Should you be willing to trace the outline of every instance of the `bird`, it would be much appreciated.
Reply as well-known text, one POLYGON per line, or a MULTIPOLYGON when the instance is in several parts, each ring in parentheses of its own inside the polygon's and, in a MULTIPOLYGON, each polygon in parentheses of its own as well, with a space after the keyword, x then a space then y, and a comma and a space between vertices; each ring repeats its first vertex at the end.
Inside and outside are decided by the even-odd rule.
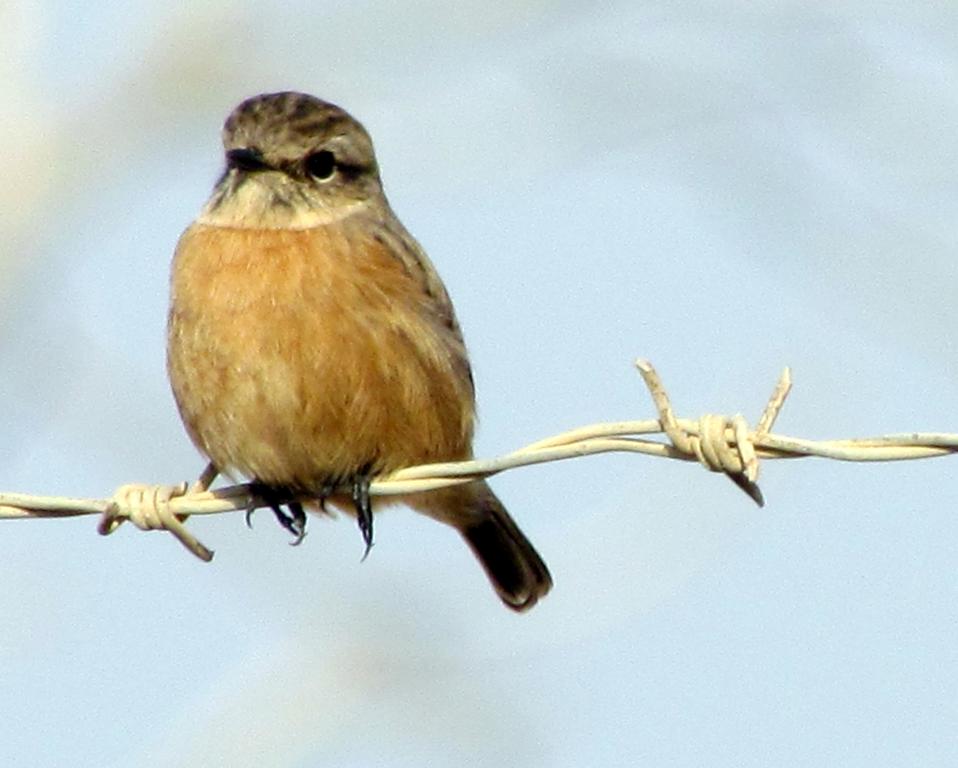
MULTIPOLYGON (((231 112, 222 129, 226 166, 203 209, 178 240, 171 268, 166 365, 176 404, 188 435, 217 473, 248 478, 256 506, 271 506, 280 522, 301 540, 306 530, 302 499, 333 505, 357 517, 368 553, 373 540, 373 512, 386 502, 369 496, 369 480, 412 465, 472 459, 476 412, 475 384, 460 326, 445 286, 420 244, 407 232, 386 199, 371 138, 363 125, 340 107, 305 93, 286 91, 249 97, 231 112)), ((553 581, 547 566, 485 480, 402 496, 407 506, 456 530, 472 550, 502 602, 518 613, 529 609, 549 592, 553 581)))

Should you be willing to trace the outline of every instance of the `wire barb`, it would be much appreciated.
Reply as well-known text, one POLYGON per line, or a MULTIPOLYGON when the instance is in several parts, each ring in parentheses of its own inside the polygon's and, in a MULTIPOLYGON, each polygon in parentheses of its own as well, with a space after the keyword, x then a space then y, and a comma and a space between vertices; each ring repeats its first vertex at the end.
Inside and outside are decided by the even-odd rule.
MULTIPOLYGON (((410 467, 369 482, 369 496, 403 496, 483 479, 516 467, 610 452, 629 452, 700 463, 711 471, 723 473, 761 506, 764 502, 757 484, 760 459, 798 458, 813 456, 843 461, 897 461, 946 456, 958 452, 958 435, 942 433, 908 433, 856 439, 818 441, 773 434, 771 430, 791 389, 790 369, 784 368, 754 431, 742 415, 728 416, 708 414, 695 420, 677 418, 658 373, 648 361, 639 360, 635 363, 648 389, 658 414, 658 419, 593 424, 546 438, 498 458, 410 467), (664 433, 666 442, 648 437, 664 433)), ((121 486, 110 499, 85 499, 0 493, 0 519, 57 518, 94 514, 100 516, 99 532, 107 536, 129 518, 141 530, 168 530, 190 551, 205 562, 211 560, 214 554, 189 533, 184 524, 189 516, 244 511, 258 499, 255 486, 243 484, 208 490, 219 472, 210 464, 192 486, 121 486)), ((328 497, 331 504, 350 497, 352 488, 325 488, 320 498, 302 497, 291 501, 315 505, 328 497)))
POLYGON ((126 519, 142 530, 165 530, 170 532, 191 552, 202 560, 209 562, 213 557, 213 552, 200 543, 182 524, 189 515, 175 515, 170 508, 170 501, 174 498, 183 497, 189 488, 186 482, 174 486, 129 484, 119 487, 101 516, 98 531, 103 536, 113 533, 126 519))
MULTIPOLYGON (((635 363, 649 391, 660 418, 662 429, 678 452, 695 459, 710 471, 724 473, 760 507, 764 506, 764 498, 757 483, 758 471, 758 460, 747 423, 741 414, 729 417, 707 413, 699 419, 697 433, 683 428, 676 419, 668 396, 657 372, 648 360, 639 359, 635 363)), ((777 400, 778 386, 762 417, 769 426, 774 420, 784 401, 784 393, 777 400)))

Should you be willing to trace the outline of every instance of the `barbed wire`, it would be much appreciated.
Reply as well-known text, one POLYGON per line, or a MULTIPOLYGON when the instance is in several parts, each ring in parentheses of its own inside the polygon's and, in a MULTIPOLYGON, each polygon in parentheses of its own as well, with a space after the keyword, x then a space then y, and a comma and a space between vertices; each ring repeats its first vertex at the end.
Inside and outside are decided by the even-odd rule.
MULTIPOLYGON (((371 482, 369 492, 376 496, 404 496, 481 479, 518 467, 611 452, 637 453, 685 461, 696 461, 711 471, 724 473, 760 506, 765 503, 758 486, 759 460, 812 457, 854 462, 911 460, 944 456, 958 452, 958 435, 943 433, 909 433, 861 438, 818 441, 774 434, 770 431, 791 389, 790 370, 785 367, 754 430, 741 414, 730 416, 707 414, 696 420, 677 418, 659 375, 648 361, 639 359, 635 363, 658 411, 658 419, 592 424, 549 437, 497 458, 424 465, 406 468, 371 482), (664 434, 666 442, 639 436, 664 434)), ((0 492, 0 519, 51 518, 100 515, 98 531, 107 536, 128 519, 141 530, 164 530, 173 534, 190 552, 205 561, 210 561, 214 553, 197 540, 183 524, 189 516, 251 511, 265 502, 245 483, 209 490, 218 473, 211 464, 193 485, 123 485, 108 499, 89 499, 0 492)), ((316 503, 316 499, 305 497, 299 501, 316 503)))

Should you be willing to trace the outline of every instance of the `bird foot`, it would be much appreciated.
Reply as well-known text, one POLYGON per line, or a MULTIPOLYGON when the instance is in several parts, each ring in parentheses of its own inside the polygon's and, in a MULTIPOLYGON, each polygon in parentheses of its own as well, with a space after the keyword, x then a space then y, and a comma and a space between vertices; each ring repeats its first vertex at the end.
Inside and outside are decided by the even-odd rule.
POLYGON ((354 478, 352 484, 352 500, 356 511, 358 524, 365 544, 365 550, 362 558, 363 562, 368 556, 373 544, 373 515, 369 490, 370 486, 370 479, 368 475, 362 474, 354 478))
POLYGON ((246 509, 245 518, 248 527, 252 527, 252 514, 258 507, 269 507, 273 512, 279 524, 294 537, 294 541, 290 542, 292 546, 299 546, 306 534, 306 515, 301 503, 291 497, 292 493, 268 486, 251 483, 249 487, 250 501, 246 509), (287 506, 288 512, 283 509, 283 505, 287 506))

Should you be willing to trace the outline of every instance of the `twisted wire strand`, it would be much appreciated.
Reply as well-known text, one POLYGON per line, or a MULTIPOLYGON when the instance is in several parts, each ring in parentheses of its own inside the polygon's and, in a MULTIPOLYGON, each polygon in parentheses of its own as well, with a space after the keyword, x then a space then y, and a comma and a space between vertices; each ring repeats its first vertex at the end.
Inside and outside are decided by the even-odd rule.
MULTIPOLYGON (((958 452, 958 434, 918 432, 849 439, 813 440, 775 434, 770 431, 792 387, 788 367, 782 373, 754 430, 740 413, 732 416, 707 414, 696 420, 677 418, 659 375, 648 361, 637 360, 636 364, 658 413, 658 419, 600 423, 579 427, 535 442, 509 454, 491 459, 423 465, 404 469, 371 482, 370 493, 377 496, 406 495, 473 481, 522 466, 613 452, 627 452, 700 463, 708 470, 725 474, 760 506, 765 502, 757 484, 761 460, 812 457, 851 462, 896 461, 941 457, 958 452), (665 441, 648 437, 663 434, 665 441)), ((0 519, 60 518, 87 515, 100 515, 99 532, 107 536, 128 520, 142 530, 164 530, 173 534, 190 552, 208 562, 214 553, 197 540, 184 524, 189 516, 248 511, 259 501, 246 483, 208 490, 218 473, 209 465, 194 485, 123 485, 108 499, 57 497, 0 492, 0 519)))

